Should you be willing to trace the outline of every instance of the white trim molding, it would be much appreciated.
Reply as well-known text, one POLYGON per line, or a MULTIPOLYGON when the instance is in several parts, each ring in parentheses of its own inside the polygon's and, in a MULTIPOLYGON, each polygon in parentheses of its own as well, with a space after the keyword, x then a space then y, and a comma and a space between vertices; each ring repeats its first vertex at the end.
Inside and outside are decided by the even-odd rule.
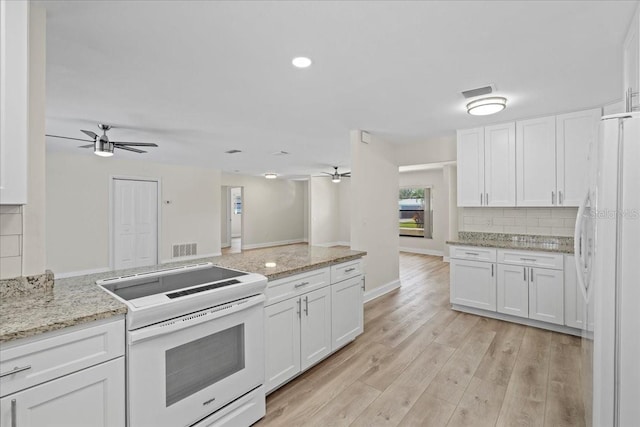
POLYGON ((448 256, 443 256, 443 262, 450 263, 450 257, 448 256))
POLYGON ((401 252, 406 252, 419 254, 437 256, 442 256, 444 255, 443 251, 429 249, 417 248, 404 247, 400 247, 399 250, 401 252))
POLYGON ((253 249, 270 247, 287 245, 290 244, 304 243, 304 241, 301 237, 300 239, 286 240, 282 241, 270 242, 251 244, 242 244, 242 250, 246 250, 253 249))
POLYGON ((372 300, 388 293, 392 291, 401 287, 400 279, 396 279, 384 285, 375 288, 365 292, 364 295, 364 304, 372 300))

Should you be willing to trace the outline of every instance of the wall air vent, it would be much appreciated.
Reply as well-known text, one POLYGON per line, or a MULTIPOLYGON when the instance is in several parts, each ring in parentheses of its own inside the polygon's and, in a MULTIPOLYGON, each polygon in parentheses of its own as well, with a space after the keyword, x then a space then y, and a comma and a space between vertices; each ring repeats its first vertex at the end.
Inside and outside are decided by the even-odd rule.
POLYGON ((226 154, 234 154, 243 152, 241 150, 233 149, 231 150, 225 151, 226 154))
POLYGON ((172 246, 172 257, 174 258, 197 255, 197 243, 187 243, 185 244, 176 244, 172 246))
POLYGON ((494 84, 491 84, 486 86, 472 89, 463 91, 460 93, 467 99, 490 94, 497 90, 494 84))

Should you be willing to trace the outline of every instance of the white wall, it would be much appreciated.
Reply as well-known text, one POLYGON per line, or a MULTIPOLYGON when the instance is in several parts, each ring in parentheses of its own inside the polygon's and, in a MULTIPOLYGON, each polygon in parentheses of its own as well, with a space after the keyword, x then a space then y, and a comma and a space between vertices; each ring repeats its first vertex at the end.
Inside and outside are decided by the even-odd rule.
POLYGON ((366 291, 367 299, 399 286, 399 261, 398 252, 399 246, 397 213, 398 187, 398 166, 395 160, 396 147, 372 134, 370 144, 360 142, 360 131, 355 130, 350 133, 351 145, 351 165, 352 169, 351 188, 351 247, 356 250, 363 250, 369 253, 364 259, 366 275, 366 291))
POLYGON ((459 208, 459 227, 460 231, 503 233, 528 234, 573 237, 578 208, 459 208))
MULTIPOLYGON (((459 217, 457 203, 457 169, 456 165, 445 165, 443 168, 443 183, 448 189, 448 201, 447 201, 449 208, 449 228, 448 235, 446 240, 452 240, 457 238, 459 223, 458 225, 459 217)), ((444 256, 449 257, 449 246, 445 244, 444 251, 444 256)))
POLYGON ((351 178, 343 178, 337 186, 338 188, 338 205, 339 209, 338 218, 339 222, 338 227, 338 242, 342 244, 350 244, 351 212, 351 199, 352 195, 351 190, 351 178))
POLYGON ((47 152, 46 178, 47 182, 46 211, 47 267, 57 274, 103 269, 109 267, 109 198, 111 175, 161 179, 162 199, 159 242, 160 246, 160 262, 169 261, 172 255, 171 248, 172 244, 194 242, 198 244, 198 256, 220 253, 220 172, 216 170, 151 163, 143 160, 129 160, 118 158, 118 153, 109 159, 96 156, 89 150, 78 150, 77 154, 47 152))
POLYGON ((330 245, 338 241, 339 227, 339 184, 332 183, 331 179, 323 177, 311 177, 309 181, 309 187, 310 201, 309 205, 310 211, 310 228, 309 243, 312 245, 330 245))
POLYGON ((228 186, 221 186, 220 197, 220 218, 221 248, 229 247, 231 243, 230 238, 230 234, 228 229, 231 219, 229 216, 230 212, 230 208, 229 206, 231 202, 229 195, 230 189, 228 186))
POLYGON ((303 241, 304 237, 304 220, 305 190, 306 182, 281 179, 269 180, 262 177, 222 173, 222 184, 234 187, 243 187, 243 218, 244 216, 242 247, 246 249, 303 241))
POLYGON ((445 248, 445 242, 448 238, 449 230, 449 189, 444 185, 443 168, 411 172, 404 172, 399 174, 399 187, 431 187, 431 193, 433 205, 433 235, 432 239, 426 238, 400 236, 399 240, 400 250, 403 250, 434 255, 443 255, 445 248))
POLYGON ((456 161, 456 136, 453 131, 451 135, 411 144, 395 144, 396 159, 398 166, 417 165, 453 161, 456 161))
POLYGON ((234 213, 234 210, 236 197, 242 197, 242 189, 239 187, 235 187, 230 189, 231 195, 231 237, 241 237, 242 229, 242 214, 238 214, 234 213))

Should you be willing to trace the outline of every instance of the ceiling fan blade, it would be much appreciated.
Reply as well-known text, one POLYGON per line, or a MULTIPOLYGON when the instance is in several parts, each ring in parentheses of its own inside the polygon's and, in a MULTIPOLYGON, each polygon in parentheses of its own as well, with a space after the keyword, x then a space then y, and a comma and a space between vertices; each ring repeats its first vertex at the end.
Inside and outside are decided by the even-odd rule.
POLYGON ((83 130, 80 131, 84 133, 88 136, 94 139, 94 140, 98 138, 98 135, 95 133, 91 131, 83 130))
POLYGON ((333 176, 333 173, 321 172, 321 173, 331 176, 333 176))
POLYGON ((146 153, 146 151, 136 149, 125 146, 117 145, 115 145, 115 148, 130 151, 137 153, 146 153))
POLYGON ((94 148, 94 144, 91 144, 87 145, 80 146, 77 148, 94 148))
POLYGON ((158 145, 154 143, 131 142, 113 142, 114 145, 119 146, 127 145, 128 146, 141 146, 158 147, 158 145))
POLYGON ((340 175, 344 177, 349 177, 351 176, 351 172, 346 172, 341 174, 340 175))
POLYGON ((64 139, 74 140, 86 142, 93 142, 93 141, 82 139, 69 137, 54 135, 47 134, 44 136, 51 137, 52 137, 64 139))

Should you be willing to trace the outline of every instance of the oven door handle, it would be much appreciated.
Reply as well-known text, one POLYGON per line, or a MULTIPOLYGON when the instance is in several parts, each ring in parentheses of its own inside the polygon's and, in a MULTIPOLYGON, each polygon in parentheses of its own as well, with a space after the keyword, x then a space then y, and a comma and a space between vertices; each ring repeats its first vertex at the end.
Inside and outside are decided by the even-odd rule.
POLYGON ((263 304, 266 298, 262 293, 245 299, 228 304, 224 304, 167 321, 132 331, 128 332, 128 340, 129 344, 134 344, 144 340, 168 334, 200 324, 214 320, 241 311, 246 310, 256 305, 263 304))

